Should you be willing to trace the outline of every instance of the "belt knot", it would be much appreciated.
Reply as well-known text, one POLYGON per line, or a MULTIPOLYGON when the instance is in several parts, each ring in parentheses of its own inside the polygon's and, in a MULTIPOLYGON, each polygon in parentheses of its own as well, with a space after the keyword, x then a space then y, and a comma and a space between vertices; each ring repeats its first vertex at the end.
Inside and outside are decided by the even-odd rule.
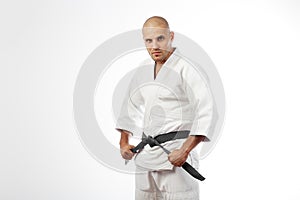
POLYGON ((151 147, 155 146, 159 144, 158 141, 157 141, 151 136, 146 136, 148 137, 143 137, 142 139, 142 143, 147 144, 149 144, 150 148, 151 147))

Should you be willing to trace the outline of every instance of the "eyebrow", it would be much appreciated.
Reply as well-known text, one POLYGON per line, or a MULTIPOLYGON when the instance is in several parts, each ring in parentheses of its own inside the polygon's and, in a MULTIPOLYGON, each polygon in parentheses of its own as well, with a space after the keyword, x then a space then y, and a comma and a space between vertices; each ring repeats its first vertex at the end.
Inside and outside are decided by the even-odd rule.
MULTIPOLYGON (((160 35, 155 38, 156 39, 161 38, 165 38, 165 36, 164 35, 160 35)), ((144 38, 145 42, 147 40, 154 40, 151 38, 144 38)))

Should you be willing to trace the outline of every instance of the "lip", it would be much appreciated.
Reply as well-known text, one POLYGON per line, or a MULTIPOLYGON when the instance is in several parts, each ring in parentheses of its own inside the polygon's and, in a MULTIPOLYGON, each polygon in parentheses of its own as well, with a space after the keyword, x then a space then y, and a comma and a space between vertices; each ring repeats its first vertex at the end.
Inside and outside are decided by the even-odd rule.
POLYGON ((161 52, 157 52, 159 51, 151 53, 155 55, 157 54, 161 54, 161 52))

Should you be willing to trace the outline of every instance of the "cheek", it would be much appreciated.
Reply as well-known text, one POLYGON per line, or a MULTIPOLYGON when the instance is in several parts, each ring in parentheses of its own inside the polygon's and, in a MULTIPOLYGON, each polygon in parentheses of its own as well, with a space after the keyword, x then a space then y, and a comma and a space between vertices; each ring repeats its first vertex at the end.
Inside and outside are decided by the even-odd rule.
POLYGON ((169 50, 171 46, 171 41, 169 40, 165 41, 161 44, 161 49, 165 50, 169 50))
POLYGON ((172 41, 170 40, 168 40, 167 45, 169 48, 172 46, 172 41))
POLYGON ((148 53, 150 54, 151 52, 151 48, 147 48, 148 53))

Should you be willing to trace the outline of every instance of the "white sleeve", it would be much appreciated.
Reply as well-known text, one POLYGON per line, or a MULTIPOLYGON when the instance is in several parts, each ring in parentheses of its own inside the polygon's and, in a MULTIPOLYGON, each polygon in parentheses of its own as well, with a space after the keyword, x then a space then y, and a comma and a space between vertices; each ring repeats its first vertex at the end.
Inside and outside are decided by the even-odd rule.
POLYGON ((214 100, 208 84, 207 76, 202 72, 196 68, 190 65, 184 67, 183 72, 184 87, 187 94, 193 115, 192 124, 190 131, 190 135, 202 135, 206 137, 205 141, 210 141, 211 137, 212 130, 214 125, 214 121, 217 116, 215 111, 214 100))
POLYGON ((143 122, 143 116, 142 112, 143 98, 137 86, 135 78, 133 78, 129 86, 122 105, 119 117, 117 119, 116 128, 118 131, 123 130, 125 130, 133 134, 133 135, 138 134, 142 132, 143 122))

